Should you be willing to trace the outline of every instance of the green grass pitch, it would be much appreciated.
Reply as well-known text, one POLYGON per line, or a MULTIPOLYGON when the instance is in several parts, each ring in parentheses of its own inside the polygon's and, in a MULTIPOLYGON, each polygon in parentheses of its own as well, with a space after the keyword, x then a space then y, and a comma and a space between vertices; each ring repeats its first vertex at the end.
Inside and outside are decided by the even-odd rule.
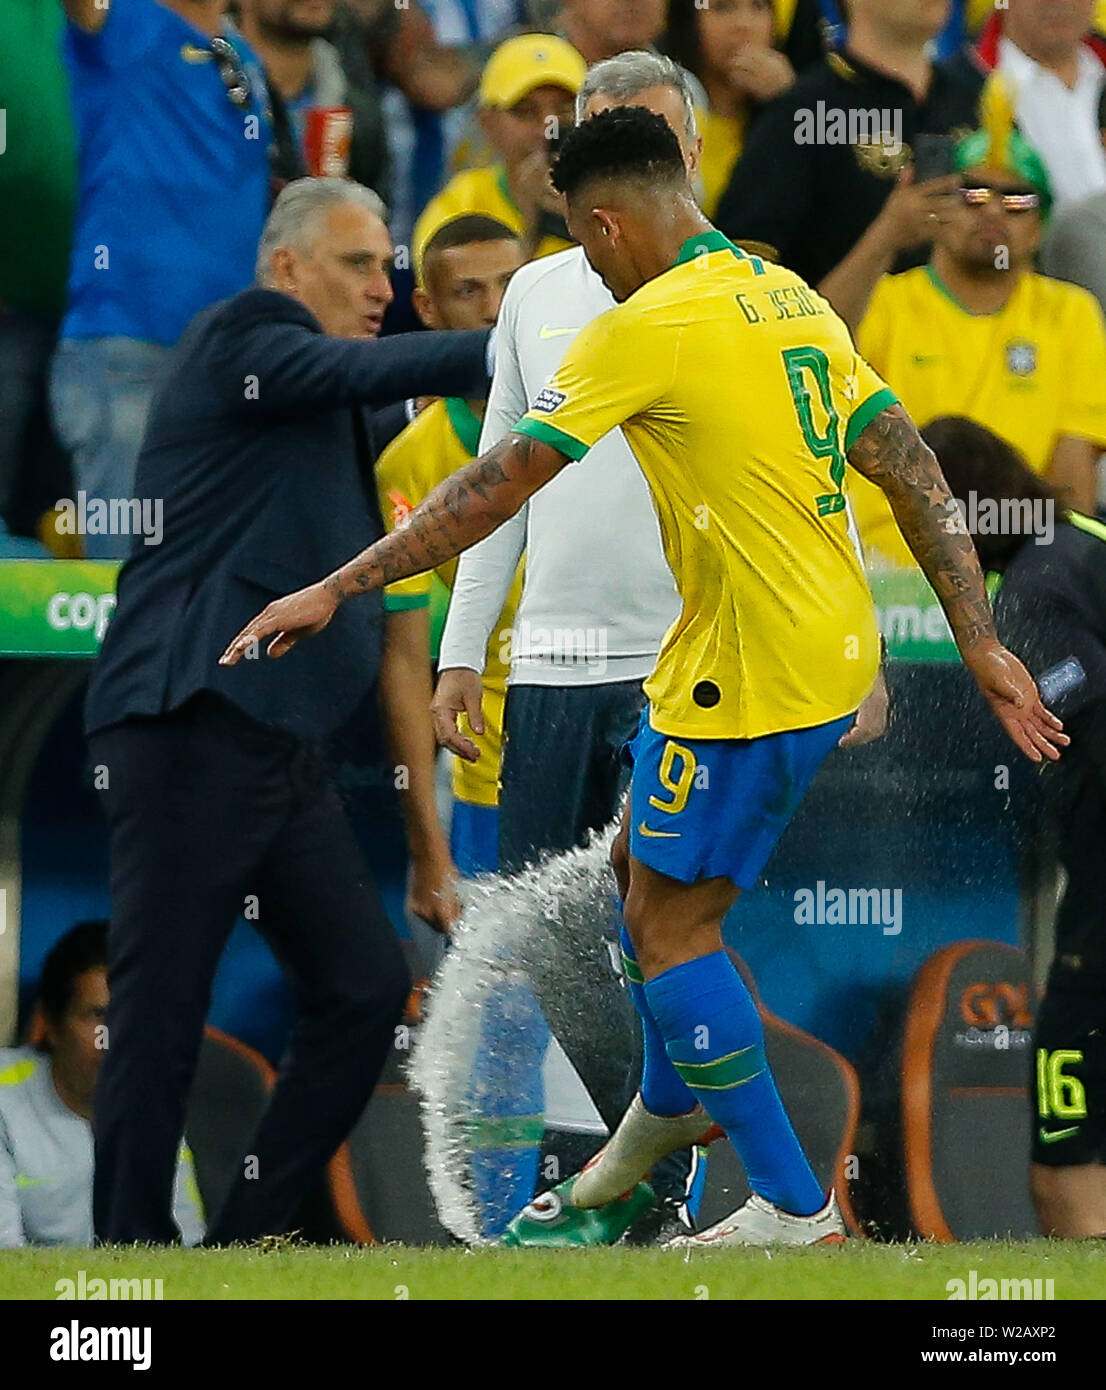
POLYGON ((1100 1242, 978 1242, 955 1245, 883 1245, 857 1240, 843 1247, 800 1250, 727 1250, 694 1252, 617 1248, 572 1251, 435 1249, 388 1246, 370 1248, 297 1246, 277 1241, 268 1249, 256 1247, 208 1251, 133 1247, 0 1251, 0 1299, 54 1300, 58 1279, 106 1279, 162 1279, 163 1299, 242 1300, 368 1299, 373 1300, 726 1300, 743 1299, 870 1300, 948 1300, 947 1280, 976 1278, 1052 1280, 1055 1300, 1106 1299, 1106 1262, 1100 1242))

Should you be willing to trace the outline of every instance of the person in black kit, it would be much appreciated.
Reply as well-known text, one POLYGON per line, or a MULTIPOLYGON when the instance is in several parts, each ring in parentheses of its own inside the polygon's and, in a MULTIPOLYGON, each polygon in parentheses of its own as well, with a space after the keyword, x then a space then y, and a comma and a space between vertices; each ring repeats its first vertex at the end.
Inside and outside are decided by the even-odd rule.
MULTIPOLYGON (((232 672, 217 665, 224 646, 263 602, 331 567, 383 534, 373 479, 377 422, 366 408, 425 394, 476 396, 487 391, 487 333, 408 335, 373 342, 390 298, 391 245, 377 195, 348 180, 308 179, 289 184, 274 206, 258 249, 258 286, 203 311, 186 330, 150 419, 138 465, 137 495, 164 505, 163 540, 154 546, 137 536, 118 585, 118 605, 90 683, 85 718, 96 785, 101 788, 111 832, 108 1047, 95 1098, 94 1228, 100 1241, 170 1243, 178 1238, 170 1212, 172 1176, 216 965, 247 896, 256 896, 257 924, 290 978, 298 1017, 278 1081, 243 1166, 208 1230, 207 1244, 220 1244, 288 1230, 306 1190, 361 1114, 387 1055, 409 987, 408 971, 327 771, 323 740, 363 704, 379 674, 399 763, 411 706, 431 695, 395 677, 404 655, 401 633, 381 602, 350 606, 348 622, 276 673, 261 659, 232 672)), ((412 787, 403 796, 413 860, 445 844, 433 810, 433 787, 412 787)))
MULTIPOLYGON (((977 110, 984 74, 967 62, 933 65, 927 48, 946 23, 950 0, 849 0, 849 36, 842 52, 832 52, 802 74, 791 88, 757 115, 714 220, 731 239, 762 242, 775 249, 776 258, 815 287, 853 248, 907 172, 918 135, 944 135, 978 126, 977 110), (867 115, 871 112, 881 113, 874 127, 867 115), (833 112, 845 118, 835 126, 833 112)), ((917 227, 903 229, 904 253, 895 268, 903 270, 925 261, 928 207, 919 199, 917 227)))
POLYGON ((994 608, 999 635, 1036 672, 1049 671, 1074 656, 1086 672, 1086 682, 1056 705, 1072 741, 1063 759, 1043 772, 1043 793, 1058 832, 1058 855, 1068 877, 1055 920, 1055 951, 1035 1028, 1033 1075, 1030 1082, 1032 1139, 1031 1191, 1043 1234, 1064 1237, 1106 1236, 1106 899, 1101 868, 1106 850, 1106 524, 1060 508, 1049 486, 1028 468, 1016 451, 988 430, 965 419, 947 417, 933 422, 922 434, 939 459, 953 495, 966 503, 975 492, 978 529, 973 535, 983 568, 1003 575, 994 608), (998 503, 1001 534, 985 534, 980 498, 998 503))

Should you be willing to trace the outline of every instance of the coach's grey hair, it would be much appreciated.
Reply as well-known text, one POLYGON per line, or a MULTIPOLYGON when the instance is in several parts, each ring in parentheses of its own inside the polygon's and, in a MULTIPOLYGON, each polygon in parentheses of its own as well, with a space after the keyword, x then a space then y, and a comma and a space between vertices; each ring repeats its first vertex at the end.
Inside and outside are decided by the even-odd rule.
POLYGON ((593 96, 601 94, 624 102, 653 87, 664 86, 674 88, 680 95, 684 109, 687 134, 693 140, 697 134, 694 90, 686 70, 668 57, 645 50, 631 50, 598 62, 589 69, 577 95, 575 111, 577 123, 583 120, 588 103, 593 96))
POLYGON ((332 208, 344 202, 357 203, 385 221, 387 212, 384 202, 373 190, 350 180, 330 177, 308 177, 289 182, 278 195, 262 231, 257 253, 256 280, 262 287, 271 284, 273 252, 280 247, 293 247, 303 252, 310 249, 324 215, 332 208))

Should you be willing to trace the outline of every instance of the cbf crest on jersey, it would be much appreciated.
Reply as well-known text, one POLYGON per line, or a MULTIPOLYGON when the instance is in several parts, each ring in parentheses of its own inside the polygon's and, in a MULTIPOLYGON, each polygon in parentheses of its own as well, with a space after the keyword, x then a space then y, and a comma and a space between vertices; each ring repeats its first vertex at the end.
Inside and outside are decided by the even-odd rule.
POLYGON ((1010 372, 1019 377, 1028 377, 1035 373, 1038 361, 1037 348, 1035 343, 1022 339, 1010 340, 1006 347, 1006 363, 1010 372))

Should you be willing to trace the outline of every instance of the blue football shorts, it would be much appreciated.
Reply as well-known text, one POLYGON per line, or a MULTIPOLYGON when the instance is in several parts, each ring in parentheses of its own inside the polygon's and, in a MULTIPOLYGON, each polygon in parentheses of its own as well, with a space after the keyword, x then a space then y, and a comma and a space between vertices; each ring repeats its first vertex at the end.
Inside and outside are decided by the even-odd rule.
POLYGON ((853 714, 815 727, 742 740, 698 740, 668 737, 652 728, 645 708, 635 737, 624 748, 623 755, 633 768, 630 792, 630 853, 652 870, 686 883, 724 875, 744 891, 753 885, 795 812, 822 762, 853 722, 853 714))

